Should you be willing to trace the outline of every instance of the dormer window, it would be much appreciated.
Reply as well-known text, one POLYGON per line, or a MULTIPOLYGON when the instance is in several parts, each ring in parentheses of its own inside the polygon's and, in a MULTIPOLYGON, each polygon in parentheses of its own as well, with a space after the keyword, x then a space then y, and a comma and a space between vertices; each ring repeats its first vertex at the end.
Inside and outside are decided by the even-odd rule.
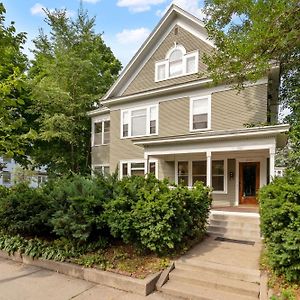
POLYGON ((198 56, 199 58, 198 50, 191 52, 187 53, 185 48, 181 45, 175 44, 167 53, 165 59, 161 61, 156 62, 155 67, 155 80, 156 82, 168 79, 191 74, 198 72, 198 56))

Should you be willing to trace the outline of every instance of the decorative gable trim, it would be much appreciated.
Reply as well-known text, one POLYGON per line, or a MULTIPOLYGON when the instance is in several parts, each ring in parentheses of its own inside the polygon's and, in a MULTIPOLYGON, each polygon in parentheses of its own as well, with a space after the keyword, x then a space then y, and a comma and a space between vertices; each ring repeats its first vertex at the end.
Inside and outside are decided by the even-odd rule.
POLYGON ((121 73, 117 80, 102 99, 102 100, 106 100, 112 98, 112 94, 119 88, 117 92, 117 96, 120 96, 126 89, 130 83, 137 75, 149 58, 156 50, 164 39, 157 39, 163 35, 157 33, 164 33, 163 36, 166 37, 168 33, 172 30, 175 25, 179 25, 199 38, 208 44, 214 47, 213 43, 209 40, 207 35, 205 34, 204 23, 194 16, 173 4, 169 9, 161 20, 137 52, 136 54, 121 73), (151 52, 146 58, 142 57, 143 52, 146 52, 146 48, 154 47, 151 52), (190 26, 194 26, 196 25, 204 30, 191 30, 190 26), (178 17, 183 18, 180 21, 178 17), (135 69, 133 65, 137 65, 135 69))

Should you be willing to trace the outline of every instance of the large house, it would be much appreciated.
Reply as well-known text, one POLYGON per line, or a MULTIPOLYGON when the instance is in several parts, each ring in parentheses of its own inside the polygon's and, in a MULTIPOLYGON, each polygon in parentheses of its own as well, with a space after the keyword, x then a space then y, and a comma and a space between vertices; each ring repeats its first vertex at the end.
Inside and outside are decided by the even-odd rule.
POLYGON ((277 98, 279 79, 279 70, 275 65, 265 77, 255 83, 250 83, 239 93, 229 85, 213 85, 211 79, 205 76, 206 66, 203 61, 203 55, 215 49, 213 42, 209 40, 203 23, 194 16, 174 5, 168 11, 132 59, 111 88, 101 100, 101 108, 88 113, 92 120, 92 169, 107 172, 118 170, 119 176, 142 175, 152 172, 160 179, 167 178, 172 182, 185 184, 191 187, 197 181, 202 181, 213 189, 213 204, 217 206, 251 204, 256 204, 256 193, 259 188, 269 182, 275 174, 275 152, 277 147, 282 147, 286 141, 285 133, 288 129, 288 125, 264 126, 254 124, 276 123, 278 109, 277 98), (252 123, 252 127, 245 126, 252 123))

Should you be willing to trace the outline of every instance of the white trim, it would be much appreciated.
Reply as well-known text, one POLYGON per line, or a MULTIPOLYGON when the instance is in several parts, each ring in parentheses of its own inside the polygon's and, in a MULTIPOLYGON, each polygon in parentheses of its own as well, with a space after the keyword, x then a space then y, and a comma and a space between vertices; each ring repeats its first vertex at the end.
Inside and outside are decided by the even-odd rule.
POLYGON ((158 82, 176 78, 198 73, 199 61, 199 50, 195 50, 187 53, 187 52, 183 45, 179 44, 175 44, 174 46, 170 48, 167 52, 164 60, 162 60, 155 62, 155 82, 158 82), (172 76, 170 74, 170 55, 177 49, 181 51, 182 53, 182 73, 178 75, 172 76), (195 70, 191 72, 187 72, 187 59, 191 57, 195 57, 195 70), (158 78, 158 67, 162 65, 166 66, 165 67, 165 77, 161 79, 158 78))
MULTIPOLYGON (((190 136, 181 138, 171 139, 165 139, 150 141, 137 141, 133 143, 136 145, 148 145, 172 143, 188 141, 198 141, 205 140, 218 139, 223 138, 221 139, 236 137, 250 137, 252 136, 257 137, 264 136, 273 135, 277 133, 282 133, 288 131, 289 127, 289 125, 278 125, 274 126, 268 126, 273 128, 267 130, 263 130, 267 128, 265 127, 257 127, 245 129, 240 130, 245 132, 233 132, 226 134, 205 135, 203 136, 190 136)), ((236 149, 239 150, 244 150, 242 149, 236 149)))
MULTIPOLYGON (((129 71, 140 57, 143 52, 152 44, 155 43, 154 45, 159 46, 161 42, 161 40, 157 42, 153 41, 154 37, 161 35, 157 34, 161 31, 164 33, 170 32, 174 28, 174 24, 180 23, 183 28, 183 24, 190 22, 194 23, 204 29, 205 27, 204 23, 194 16, 173 4, 165 14, 146 40, 142 45, 134 56, 120 75, 116 82, 112 86, 103 98, 103 100, 108 99, 116 88, 121 82, 122 80, 129 71), (171 22, 171 24, 167 24, 167 21, 172 20, 171 15, 174 15, 174 19, 177 18, 177 22, 171 22), (187 18, 186 22, 183 18, 187 18), (163 27, 167 27, 166 29, 162 29, 163 27)), ((208 44, 213 45, 212 41, 209 40, 208 37, 203 34, 201 35, 199 34, 198 30, 194 29, 190 32, 195 35, 202 40, 208 44)), ((185 26, 184 30, 188 30, 194 27, 190 24, 186 25, 185 26)), ((144 63, 139 64, 142 68, 144 64, 149 60, 145 58, 144 63)), ((127 80, 127 82, 131 82, 131 80, 127 80)), ((135 68, 138 69, 140 72, 140 68, 135 68)), ((151 55, 154 53, 151 51, 151 55)))
POLYGON ((223 215, 240 216, 244 216, 248 217, 259 218, 259 213, 243 212, 233 212, 217 210, 213 208, 212 207, 210 214, 212 215, 216 214, 217 215, 223 215))
MULTIPOLYGON (((109 121, 110 123, 110 119, 109 116, 99 116, 95 118, 92 118, 92 125, 91 144, 92 147, 108 145, 111 143, 104 143, 104 122, 109 121), (101 123, 101 143, 99 144, 95 144, 95 124, 97 123, 101 123)), ((110 133, 110 137, 111 135, 111 131, 109 131, 110 133)))
POLYGON ((192 163, 195 161, 205 161, 206 163, 206 185, 211 187, 212 183, 212 162, 215 161, 223 161, 224 171, 223 179, 224 189, 223 191, 213 191, 213 194, 226 194, 228 193, 228 189, 227 184, 228 184, 227 175, 227 157, 223 158, 216 158, 212 159, 211 151, 210 153, 208 150, 206 159, 186 158, 181 158, 179 159, 175 157, 174 161, 175 163, 175 183, 178 184, 178 163, 181 162, 188 162, 188 187, 192 187, 193 186, 192 182, 193 178, 192 173, 192 163), (209 169, 209 161, 211 166, 209 169))
POLYGON ((143 106, 137 106, 130 108, 121 110, 120 113, 121 113, 120 122, 120 138, 123 139, 134 138, 138 137, 151 136, 158 136, 159 132, 159 114, 158 109, 159 111, 159 107, 158 103, 153 105, 143 106), (136 110, 141 110, 143 109, 147 110, 146 111, 146 134, 144 135, 132 135, 132 112, 136 110), (150 131, 150 112, 152 107, 155 107, 156 111, 156 120, 155 118, 156 124, 156 132, 151 134, 150 131), (128 132, 128 136, 123 136, 123 126, 124 121, 123 117, 124 113, 128 113, 129 115, 128 132))
POLYGON ((158 178, 158 160, 156 159, 130 159, 128 160, 120 160, 119 163, 119 178, 122 179, 123 177, 123 164, 127 164, 128 177, 129 176, 131 176, 131 164, 134 163, 144 163, 144 175, 148 174, 147 173, 147 165, 146 167, 147 161, 150 163, 155 163, 155 177, 158 178))
POLYGON ((211 130, 211 94, 204 96, 198 96, 190 97, 190 104, 189 121, 189 128, 190 132, 196 132, 208 130, 211 130), (208 100, 207 115, 208 113, 207 119, 208 117, 207 124, 207 128, 195 129, 193 129, 193 105, 194 101, 201 100, 203 99, 207 99, 208 100))
MULTIPOLYGON (((148 105, 155 104, 166 101, 180 99, 188 97, 205 96, 207 95, 230 90, 234 90, 233 86, 223 85, 211 87, 208 87, 201 89, 199 85, 212 82, 212 79, 203 79, 201 80, 195 81, 173 86, 150 91, 144 92, 138 94, 118 97, 108 100, 113 106, 111 107, 111 111, 122 109, 129 106, 131 107, 135 107, 135 105, 148 105), (180 89, 174 93, 163 94, 164 90, 173 92, 173 89, 180 89), (191 84, 199 89, 190 89, 191 84), (119 104, 115 103, 115 99, 120 102, 119 104), (188 91, 181 91, 184 89, 189 89, 188 91)), ((252 86, 266 84, 267 80, 263 79, 255 83, 249 83, 245 84, 245 87, 250 87, 252 86)))
POLYGON ((266 180, 267 176, 266 171, 266 157, 255 157, 252 156, 248 157, 236 158, 236 169, 235 174, 236 172, 235 181, 235 206, 238 206, 239 204, 239 191, 240 193, 239 187, 240 189, 239 182, 239 176, 240 178, 239 169, 239 164, 245 162, 258 162, 260 166, 260 170, 259 175, 260 177, 259 188, 266 184, 266 180))

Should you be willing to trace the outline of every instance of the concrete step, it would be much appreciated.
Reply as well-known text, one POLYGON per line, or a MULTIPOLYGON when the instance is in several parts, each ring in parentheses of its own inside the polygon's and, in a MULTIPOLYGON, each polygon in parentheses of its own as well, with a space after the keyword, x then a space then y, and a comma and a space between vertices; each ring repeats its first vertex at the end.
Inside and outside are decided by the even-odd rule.
POLYGON ((221 291, 213 288, 204 287, 186 283, 182 282, 179 285, 177 281, 168 281, 161 289, 165 294, 172 295, 176 297, 181 297, 185 299, 196 300, 251 300, 258 299, 258 297, 252 296, 247 296, 225 291, 221 291))
POLYGON ((260 230, 250 230, 242 228, 229 227, 217 226, 210 225, 209 227, 208 225, 208 232, 219 233, 224 234, 222 235, 237 236, 243 237, 245 236, 249 238, 253 237, 254 238, 259 239, 260 237, 260 230))
POLYGON ((255 224, 260 224, 260 219, 258 214, 244 215, 239 215, 222 213, 218 213, 212 212, 209 218, 211 220, 228 221, 237 222, 241 222, 255 224))
POLYGON ((250 236, 250 237, 246 235, 246 234, 242 236, 240 235, 236 235, 225 233, 216 232, 211 230, 207 232, 209 233, 207 234, 212 235, 217 237, 221 237, 234 240, 247 241, 255 242, 256 243, 260 243, 261 241, 261 237, 256 237, 250 236))
POLYGON ((179 269, 174 269, 169 275, 169 279, 172 281, 177 281, 179 286, 182 282, 198 286, 201 286, 234 293, 237 293, 241 295, 258 297, 259 293, 259 284, 248 282, 243 281, 226 277, 220 276, 218 272, 204 271, 206 270, 201 269, 197 271, 190 271, 179 269))
POLYGON ((259 224, 254 223, 242 222, 223 220, 217 220, 212 218, 211 220, 210 218, 209 225, 212 226, 220 226, 226 228, 230 227, 231 228, 239 228, 249 230, 260 230, 259 224))
POLYGON ((222 264, 203 260, 197 260, 197 261, 190 259, 180 259, 175 262, 175 268, 183 270, 190 271, 201 272, 201 270, 216 273, 220 276, 247 282, 258 283, 260 282, 260 271, 256 269, 249 269, 227 265, 222 264))

